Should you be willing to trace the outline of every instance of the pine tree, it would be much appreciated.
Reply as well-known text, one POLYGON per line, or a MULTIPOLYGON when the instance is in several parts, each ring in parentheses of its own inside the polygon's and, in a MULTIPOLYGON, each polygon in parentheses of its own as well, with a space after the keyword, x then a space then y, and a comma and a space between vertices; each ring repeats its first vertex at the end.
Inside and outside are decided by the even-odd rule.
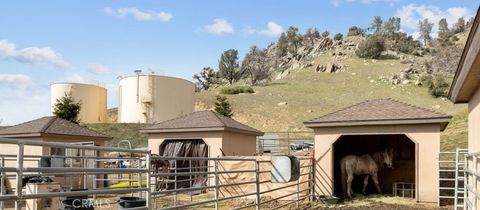
POLYGON ((54 108, 53 114, 58 117, 72 122, 78 124, 79 122, 78 116, 81 108, 81 102, 75 102, 70 92, 69 94, 65 93, 66 94, 62 97, 58 99, 56 99, 56 102, 53 108, 54 108))
POLYGON ((215 112, 216 112, 227 117, 231 118, 233 115, 230 104, 225 96, 217 95, 215 105, 215 112))
POLYGON ((228 84, 232 84, 235 82, 239 79, 240 79, 241 75, 239 71, 238 52, 236 49, 230 49, 223 52, 219 61, 219 72, 218 72, 220 76, 221 77, 225 79, 230 83, 228 84))

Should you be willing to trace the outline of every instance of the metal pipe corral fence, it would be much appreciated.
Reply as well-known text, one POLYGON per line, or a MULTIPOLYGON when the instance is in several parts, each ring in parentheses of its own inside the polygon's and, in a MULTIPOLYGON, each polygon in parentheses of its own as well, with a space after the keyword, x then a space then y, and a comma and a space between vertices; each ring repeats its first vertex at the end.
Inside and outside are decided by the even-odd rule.
POLYGON ((273 185, 271 179, 265 175, 271 166, 271 160, 255 157, 220 157, 216 158, 198 157, 161 157, 153 155, 147 150, 141 150, 39 141, 5 138, 0 138, 0 146, 5 145, 16 147, 16 151, 11 151, 7 154, 0 154, 0 210, 7 208, 7 203, 18 210, 24 208, 28 200, 58 197, 59 199, 69 197, 87 197, 91 199, 100 199, 111 198, 110 203, 116 203, 117 196, 134 195, 144 198, 148 209, 180 209, 190 207, 203 207, 207 206, 216 209, 223 208, 228 204, 228 208, 237 209, 253 208, 258 209, 275 209, 290 205, 298 205, 300 201, 314 198, 314 160, 310 157, 300 157, 302 171, 299 180, 286 183, 273 185), (48 177, 61 184, 61 190, 56 192, 29 192, 25 187, 24 179, 31 176, 37 176, 48 177), (229 164, 239 163, 248 165, 248 167, 233 169, 225 168, 229 164), (122 157, 109 157, 107 152, 115 152, 129 155, 122 157), (153 164, 166 161, 169 165, 162 168, 155 168, 153 164), (121 168, 121 161, 129 163, 127 168, 121 168), (231 177, 250 177, 247 179, 236 179, 231 177), (114 162, 115 168, 106 163, 114 162), (113 187, 115 183, 125 185, 113 187), (5 183, 11 183, 9 188, 5 183), (235 204, 238 200, 242 204, 235 204))

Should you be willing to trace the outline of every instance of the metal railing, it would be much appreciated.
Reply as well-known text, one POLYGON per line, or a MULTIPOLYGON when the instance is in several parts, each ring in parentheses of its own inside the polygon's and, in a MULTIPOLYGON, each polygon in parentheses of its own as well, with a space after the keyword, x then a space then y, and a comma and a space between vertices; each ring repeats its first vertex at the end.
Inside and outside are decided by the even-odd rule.
POLYGON ((465 169, 464 171, 465 177, 464 192, 465 190, 464 199, 464 209, 468 209, 477 210, 478 200, 480 199, 480 195, 478 191, 478 183, 480 175, 478 168, 480 153, 476 152, 477 153, 471 153, 465 156, 465 169))
MULTIPOLYGON (((0 138, 0 146, 5 147, 15 148, 16 151, 6 151, 9 153, 1 155, 1 164, 0 171, 1 175, 0 188, 0 209, 4 210, 6 201, 14 201, 16 210, 22 209, 26 201, 32 199, 38 199, 54 197, 70 197, 87 196, 94 197, 101 194, 131 194, 135 193, 144 194, 148 203, 150 195, 150 191, 147 184, 144 188, 141 183, 144 178, 149 172, 149 164, 145 164, 149 161, 150 155, 150 151, 125 149, 64 143, 50 142, 4 138, 0 138), (56 181, 65 182, 64 187, 57 192, 22 192, 26 184, 23 179, 29 176, 37 176, 48 177, 56 181), (98 177, 106 174, 117 174, 130 176, 130 183, 127 187, 109 188, 103 186, 97 183, 99 181, 98 177), (137 162, 138 168, 108 168, 98 162, 112 159, 118 159, 126 160, 130 159, 130 162, 137 162), (107 152, 122 152, 132 154, 136 154, 140 157, 131 158, 127 157, 118 158, 105 156, 107 152), (62 151, 63 154, 49 155, 44 155, 45 151, 62 151), (65 151, 69 149, 77 151, 77 155, 68 155, 65 151), (6 183, 11 183, 10 193, 7 192, 6 183), (132 185, 133 177, 137 182, 137 186, 132 185), (74 178, 77 185, 73 186, 71 182, 74 178), (76 189, 82 188, 87 190, 71 191, 76 189)), ((112 203, 117 201, 112 199, 112 203)))
MULTIPOLYGON (((218 158, 200 158, 178 157, 152 157, 152 160, 156 160, 169 161, 169 166, 174 166, 164 170, 165 172, 152 172, 151 178, 167 177, 175 182, 164 187, 152 186, 150 187, 156 191, 152 192, 153 207, 160 210, 171 209, 181 209, 189 207, 206 207, 214 209, 224 208, 239 209, 252 208, 259 209, 270 208, 265 205, 273 202, 293 196, 294 198, 274 206, 272 209, 280 208, 288 205, 293 204, 305 199, 313 198, 313 160, 308 157, 298 158, 304 163, 301 167, 306 169, 300 175, 300 180, 288 183, 272 188, 266 189, 263 187, 273 182, 268 178, 262 174, 270 173, 270 170, 265 170, 271 162, 270 160, 258 160, 255 158, 236 158, 232 157, 218 158), (205 167, 195 168, 204 170, 191 171, 189 166, 190 171, 177 172, 186 168, 177 168, 179 161, 189 162, 188 166, 194 161, 206 161, 205 167), (206 180, 201 186, 192 186, 180 188, 177 186, 182 182, 190 182, 200 177, 206 180), (289 188, 295 188, 294 192, 283 193, 279 196, 265 200, 264 195, 278 192, 289 188), (226 165, 234 164, 241 161, 243 165, 250 166, 247 168, 231 170, 226 165), (250 197, 251 203, 236 205, 230 205, 226 202, 242 199, 248 201, 250 197), (192 191, 202 191, 198 195, 193 195, 192 191), (244 178, 241 181, 231 177, 238 177, 240 176, 244 178), (193 197, 203 197, 203 199, 198 199, 194 201, 193 197), (183 202, 180 201, 179 197, 184 197, 183 202), (210 195, 205 198, 205 195, 210 195)), ((157 181, 153 183, 166 183, 157 181)))
POLYGON ((468 153, 467 149, 458 148, 454 151, 444 152, 439 152, 439 162, 438 160, 439 168, 439 205, 453 205, 455 209, 463 207, 463 180, 464 160, 464 156, 468 153))
POLYGON ((308 151, 313 151, 314 147, 314 136, 313 132, 305 131, 300 131, 296 132, 271 132, 267 133, 263 136, 257 137, 256 146, 257 154, 287 155, 294 154, 297 152, 308 151))
MULTIPOLYGON (((276 209, 297 203, 305 199, 313 199, 314 183, 314 160, 310 157, 298 157, 301 162, 301 172, 299 180, 287 183, 273 184, 270 178, 271 162, 267 157, 231 157, 209 158, 179 157, 164 157, 152 156, 150 151, 61 143, 4 138, 0 138, 0 146, 9 146, 16 149, 0 155, 0 210, 13 207, 18 210, 27 205, 28 201, 33 199, 75 197, 84 197, 96 199, 102 199, 110 195, 128 195, 132 196, 136 193, 141 197, 146 199, 146 209, 179 209, 189 207, 198 207, 209 205, 213 208, 218 209, 224 207, 227 202, 245 202, 239 205, 227 205, 234 209, 254 208, 259 209, 276 209), (34 192, 26 191, 23 179, 28 176, 36 176, 49 177, 61 184, 61 190, 53 192, 34 192), (154 171, 151 163, 156 160, 162 160, 171 163, 166 170, 154 171), (107 162, 129 161, 129 168, 115 167, 110 167, 107 162), (108 156, 108 151, 130 155, 119 157, 108 156), (242 166, 233 170, 227 167, 230 163, 242 166), (71 150, 76 152, 68 152, 52 155, 52 151, 63 151, 71 150), (125 186, 111 187, 116 183, 126 183, 125 186), (46 160, 50 160, 50 165, 45 165, 46 160), (87 189, 83 191, 74 191, 74 189, 87 189), (11 187, 4 184, 11 183, 11 187), (4 202, 11 206, 6 206, 4 202)), ((112 204, 116 203, 118 198, 114 196, 111 200, 112 204)))

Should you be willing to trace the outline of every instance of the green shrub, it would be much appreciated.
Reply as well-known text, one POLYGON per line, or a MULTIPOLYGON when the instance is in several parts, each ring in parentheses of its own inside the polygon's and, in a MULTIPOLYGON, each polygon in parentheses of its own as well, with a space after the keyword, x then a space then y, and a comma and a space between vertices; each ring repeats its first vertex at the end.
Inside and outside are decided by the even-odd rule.
POLYGON ((439 97, 445 97, 448 95, 449 85, 449 84, 444 77, 445 76, 439 75, 433 76, 429 75, 429 76, 422 77, 421 80, 422 85, 427 86, 430 94, 431 95, 438 98, 439 97))
POLYGON ((232 95, 242 93, 254 93, 254 91, 251 87, 247 86, 229 86, 221 89, 220 92, 221 94, 225 94, 232 95))
POLYGON ((364 33, 364 30, 356 26, 351 26, 353 27, 350 27, 348 32, 347 35, 348 36, 353 36, 362 35, 363 37, 364 33))
POLYGON ((334 36, 334 40, 342 40, 343 38, 343 34, 339 33, 336 33, 334 36))
POLYGON ((359 42, 358 48, 355 53, 358 57, 363 58, 368 58, 375 59, 379 58, 381 54, 385 49, 385 42, 383 38, 380 36, 374 35, 369 37, 365 40, 360 43, 359 42))

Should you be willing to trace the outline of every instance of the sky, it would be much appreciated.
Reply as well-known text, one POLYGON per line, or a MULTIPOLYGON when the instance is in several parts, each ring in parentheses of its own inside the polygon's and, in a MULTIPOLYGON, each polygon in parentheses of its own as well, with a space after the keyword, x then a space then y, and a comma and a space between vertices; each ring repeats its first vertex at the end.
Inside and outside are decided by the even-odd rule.
POLYGON ((50 84, 57 82, 74 82, 100 84, 108 89, 108 108, 117 107, 118 77, 132 75, 134 70, 139 69, 148 72, 192 80, 192 75, 207 66, 217 68, 220 54, 227 49, 237 49, 241 58, 253 44, 264 48, 277 40, 279 35, 290 26, 297 26, 302 33, 313 26, 320 31, 328 30, 332 34, 339 32, 345 34, 350 26, 368 27, 374 16, 381 16, 384 20, 392 16, 401 17, 401 30, 417 38, 418 20, 426 18, 435 23, 433 34, 436 34, 438 19, 445 17, 450 25, 461 16, 468 19, 476 14, 480 0, 433 0, 427 1, 391 0, 297 0, 293 1, 265 0, 220 1, 216 0, 122 1, 94 0, 76 1, 0 1, 0 125, 12 125, 45 116, 50 115, 50 84))

